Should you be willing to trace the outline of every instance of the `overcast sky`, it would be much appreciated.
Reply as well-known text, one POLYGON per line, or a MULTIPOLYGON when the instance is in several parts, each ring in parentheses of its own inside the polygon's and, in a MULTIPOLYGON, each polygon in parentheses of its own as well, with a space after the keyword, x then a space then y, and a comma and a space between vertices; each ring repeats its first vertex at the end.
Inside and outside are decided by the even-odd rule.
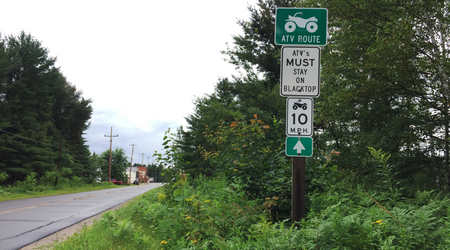
POLYGON ((111 144, 108 137, 113 126, 113 135, 120 135, 113 139, 113 148, 123 148, 131 157, 132 144, 136 144, 133 156, 133 162, 141 163, 144 154, 144 164, 151 163, 155 150, 161 151, 163 134, 169 127, 174 131, 181 125, 186 126, 185 117, 193 113, 193 101, 197 98, 213 92, 218 79, 239 74, 232 65, 224 61, 225 55, 219 53, 227 48, 227 43, 232 46, 232 35, 243 34, 237 20, 249 20, 250 15, 247 5, 255 6, 257 0, 232 0, 222 1, 192 0, 152 1, 148 0, 106 1, 16 0, 2 1, 0 15, 0 31, 3 36, 18 35, 22 30, 30 34, 48 48, 51 57, 57 57, 56 64, 71 84, 84 93, 82 97, 92 100, 93 112, 90 126, 85 137, 92 152, 100 153, 108 149, 111 144))

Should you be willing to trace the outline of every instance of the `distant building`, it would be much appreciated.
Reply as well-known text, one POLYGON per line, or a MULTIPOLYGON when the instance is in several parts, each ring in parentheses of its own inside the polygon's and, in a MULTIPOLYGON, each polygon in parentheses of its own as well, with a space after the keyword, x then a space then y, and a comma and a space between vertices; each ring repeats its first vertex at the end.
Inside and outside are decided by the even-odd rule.
POLYGON ((139 181, 142 183, 147 183, 149 179, 148 175, 147 174, 147 168, 142 166, 138 166, 139 176, 139 181))
MULTIPOLYGON (((137 166, 139 167, 131 167, 131 183, 135 183, 133 182, 137 179, 140 183, 147 183, 149 179, 149 178, 147 175, 147 168, 142 166, 137 166)), ((130 168, 128 167, 126 172, 127 178, 127 183, 130 178, 130 168)))
POLYGON ((139 171, 138 167, 131 167, 131 181, 130 178, 130 167, 128 167, 126 171, 127 179, 127 184, 130 179, 131 182, 129 183, 133 183, 136 179, 139 179, 139 171))

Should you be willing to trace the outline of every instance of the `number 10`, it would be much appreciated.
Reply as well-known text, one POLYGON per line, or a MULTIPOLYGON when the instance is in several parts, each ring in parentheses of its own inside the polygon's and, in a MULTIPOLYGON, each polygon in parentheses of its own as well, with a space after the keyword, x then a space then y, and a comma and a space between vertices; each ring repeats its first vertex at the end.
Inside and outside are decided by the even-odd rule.
MULTIPOLYGON (((297 119, 299 123, 299 124, 303 125, 307 123, 308 118, 307 118, 306 114, 303 113, 299 115, 297 119), (303 121, 304 119, 303 123, 302 121, 302 117, 304 117, 303 121)), ((296 113, 292 114, 293 119, 293 123, 295 126, 296 120, 296 114, 294 114, 296 113)))

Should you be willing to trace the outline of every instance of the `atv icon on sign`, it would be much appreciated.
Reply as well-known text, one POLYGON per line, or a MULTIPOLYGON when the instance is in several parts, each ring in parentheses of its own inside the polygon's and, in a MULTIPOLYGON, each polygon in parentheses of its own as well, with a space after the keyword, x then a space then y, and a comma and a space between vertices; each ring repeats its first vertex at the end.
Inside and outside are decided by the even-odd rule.
POLYGON ((304 110, 308 109, 307 108, 307 103, 301 103, 302 100, 300 98, 297 103, 296 101, 293 106, 293 109, 296 110, 298 108, 302 108, 304 110))
POLYGON ((303 13, 302 12, 298 12, 293 16, 289 15, 286 23, 284 27, 287 32, 291 33, 295 31, 297 27, 302 28, 306 28, 306 29, 309 33, 313 33, 317 31, 318 27, 317 22, 318 21, 316 17, 311 17, 307 19, 302 18, 303 13))

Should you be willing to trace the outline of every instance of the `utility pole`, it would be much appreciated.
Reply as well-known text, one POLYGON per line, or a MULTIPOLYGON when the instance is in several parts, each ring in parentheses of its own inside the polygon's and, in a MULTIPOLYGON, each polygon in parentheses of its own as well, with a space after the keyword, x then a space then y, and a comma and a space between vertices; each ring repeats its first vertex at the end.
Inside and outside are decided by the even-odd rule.
POLYGON ((149 158, 151 157, 147 157, 147 166, 146 170, 147 168, 146 172, 146 176, 149 176, 148 182, 150 182, 151 178, 149 173, 149 169, 148 169, 150 165, 149 164, 149 158))
POLYGON ((154 179, 154 182, 156 182, 156 177, 155 173, 156 165, 155 166, 154 161, 152 158, 152 171, 154 179))
POLYGON ((130 185, 131 183, 131 177, 132 163, 133 156, 134 150, 134 146, 138 146, 135 144, 130 144, 131 147, 132 145, 132 152, 130 166, 129 182, 130 185))
POLYGON ((118 134, 113 136, 112 133, 112 126, 111 128, 111 132, 110 136, 107 136, 105 133, 104 137, 110 137, 110 150, 109 165, 109 170, 108 181, 111 182, 111 163, 112 147, 112 141, 113 137, 117 137, 119 136, 118 134))
POLYGON ((152 182, 150 181, 152 177, 151 178, 149 171, 148 173, 148 169, 150 165, 150 156, 147 156, 147 171, 146 171, 148 178, 148 182, 152 182))
MULTIPOLYGON (((141 164, 142 168, 144 165, 143 166, 144 158, 145 153, 141 153, 142 155, 142 166, 141 164)), ((141 173, 139 173, 139 179, 140 183, 143 179, 144 178, 146 177, 144 176, 145 177, 141 177, 141 173)))
MULTIPOLYGON (((60 141, 59 152, 58 165, 57 170, 59 175, 60 167, 60 160, 61 156, 62 140, 62 129, 60 132, 60 141)), ((55 181, 55 187, 57 186, 58 176, 56 176, 55 181)))

